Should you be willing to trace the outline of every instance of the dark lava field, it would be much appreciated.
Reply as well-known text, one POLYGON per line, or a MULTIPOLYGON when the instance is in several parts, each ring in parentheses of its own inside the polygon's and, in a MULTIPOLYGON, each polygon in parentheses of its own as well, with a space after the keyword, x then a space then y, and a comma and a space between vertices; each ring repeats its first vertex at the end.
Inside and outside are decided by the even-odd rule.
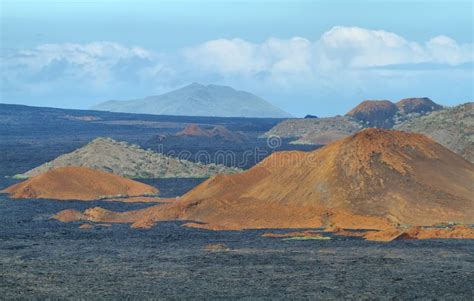
MULTIPOLYGON (((445 240, 399 241, 388 243, 368 242, 357 238, 335 237, 329 240, 289 241, 278 238, 260 237, 264 230, 230 231, 209 231, 182 227, 176 222, 164 222, 149 230, 131 229, 126 223, 80 230, 81 223, 63 223, 49 219, 53 214, 64 209, 73 208, 81 210, 96 206, 118 211, 142 208, 151 204, 132 203, 86 202, 39 200, 9 200, 6 195, 0 195, 0 299, 78 299, 82 300, 111 299, 264 299, 295 299, 324 300, 332 299, 373 300, 472 300, 474 293, 474 240, 445 240)), ((161 130, 139 122, 130 114, 119 114, 3 106, 0 110, 0 189, 18 181, 4 177, 20 173, 74 149, 98 136, 108 136, 141 144, 161 130), (90 123, 62 118, 76 114, 99 115, 101 123, 90 123), (115 124, 114 120, 128 118, 134 122, 115 124)), ((228 128, 243 131, 256 138, 280 120, 227 119, 191 119, 142 115, 144 121, 175 122, 199 122, 209 124, 225 124, 228 128)), ((164 197, 179 196, 200 183, 202 179, 149 179, 143 182, 157 186, 164 197)), ((283 144, 282 148, 297 147, 283 144)))
MULTIPOLYGON (((264 230, 234 231, 208 231, 181 227, 177 222, 163 223, 149 230, 136 230, 121 224, 91 229, 79 229, 80 223, 63 223, 49 219, 52 214, 66 208, 83 209, 97 205, 116 210, 128 210, 141 207, 147 204, 64 202, 41 200, 10 200, 0 196, 0 299, 165 299, 217 299, 221 298, 298 299, 400 299, 471 300, 474 292, 474 240, 445 240, 401 241, 389 243, 368 242, 355 238, 335 237, 331 240, 319 241, 285 241, 279 238, 265 238, 260 236, 264 230), (219 250, 207 250, 208 244, 224 244, 219 250)), ((175 182, 183 187, 190 183, 175 182)))

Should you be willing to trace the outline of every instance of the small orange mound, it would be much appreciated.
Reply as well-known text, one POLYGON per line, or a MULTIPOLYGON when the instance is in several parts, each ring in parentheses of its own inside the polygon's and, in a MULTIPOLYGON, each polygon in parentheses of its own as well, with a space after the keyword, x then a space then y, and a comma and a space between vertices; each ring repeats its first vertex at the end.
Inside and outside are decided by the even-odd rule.
POLYGON ((176 136, 189 136, 206 137, 210 137, 211 135, 209 132, 203 129, 196 124, 190 124, 184 129, 176 134, 176 136))
POLYGON ((216 126, 211 129, 204 129, 200 127, 196 124, 190 124, 184 129, 176 134, 176 136, 189 137, 215 138, 224 140, 237 142, 241 142, 246 139, 245 133, 237 132, 233 132, 227 129, 226 127, 219 125, 216 126))
POLYGON ((89 224, 83 224, 78 228, 83 229, 87 229, 85 230, 89 229, 93 229, 94 227, 93 225, 89 224))
POLYGON ((154 194, 159 193, 157 189, 151 186, 135 181, 108 173, 84 167, 63 167, 51 170, 22 182, 9 187, 2 191, 10 194, 10 198, 35 198, 65 200, 81 200, 85 201, 96 200, 114 196, 142 196, 148 194, 154 194))
POLYGON ((58 220, 62 222, 66 222, 79 221, 83 219, 84 217, 82 213, 80 211, 72 209, 68 209, 60 212, 53 216, 53 218, 58 220))
POLYGON ((116 198, 111 198, 105 199, 102 201, 113 202, 136 203, 164 203, 171 202, 175 199, 167 198, 163 199, 159 197, 138 196, 136 197, 116 198))
POLYGON ((307 230, 305 231, 282 233, 274 233, 270 232, 262 234, 262 237, 280 238, 289 237, 325 237, 320 232, 311 230, 307 230))

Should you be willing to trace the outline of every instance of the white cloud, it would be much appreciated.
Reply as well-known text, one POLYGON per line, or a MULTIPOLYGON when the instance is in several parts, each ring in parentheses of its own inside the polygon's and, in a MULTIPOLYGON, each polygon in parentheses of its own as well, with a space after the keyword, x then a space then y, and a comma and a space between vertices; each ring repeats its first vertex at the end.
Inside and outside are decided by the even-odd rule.
POLYGON ((226 75, 234 75, 238 74, 247 76, 257 74, 262 72, 277 73, 298 73, 308 71, 310 67, 311 51, 312 44, 307 39, 296 37, 288 40, 277 39, 273 38, 259 44, 248 42, 241 39, 221 39, 209 41, 194 47, 186 48, 183 53, 188 62, 192 64, 201 70, 208 72, 217 72, 226 75))
POLYGON ((337 26, 324 33, 318 40, 312 41, 299 37, 284 39, 271 38, 261 43, 254 43, 240 39, 221 39, 208 41, 198 45, 186 48, 176 53, 165 55, 137 46, 130 47, 112 42, 96 42, 84 44, 65 43, 61 44, 43 44, 32 49, 20 50, 13 57, 2 58, 2 65, 11 71, 32 75, 37 74, 36 79, 50 79, 59 76, 80 78, 99 83, 106 83, 122 78, 138 76, 143 81, 146 77, 161 78, 172 76, 181 76, 185 71, 196 76, 214 74, 224 77, 255 77, 279 81, 289 78, 305 77, 311 79, 323 76, 336 70, 349 70, 353 68, 365 68, 405 64, 429 63, 444 64, 453 66, 474 61, 473 44, 460 44, 447 36, 437 36, 424 43, 410 41, 394 33, 381 30, 371 30, 358 27, 345 27, 337 26))
POLYGON ((472 48, 473 44, 459 44, 451 38, 444 36, 439 36, 432 39, 425 43, 421 43, 410 41, 394 33, 381 30, 372 30, 356 27, 334 27, 323 35, 317 43, 320 50, 325 57, 345 67, 355 67, 359 68, 403 64, 432 63, 453 65, 457 65, 473 61, 472 48))
POLYGON ((468 62, 474 62, 474 44, 459 44, 454 40, 449 37, 445 36, 438 36, 433 38, 426 43, 426 48, 431 60, 438 63, 445 63, 451 65, 456 65, 468 62))
POLYGON ((416 43, 410 42, 398 35, 389 32, 378 30, 371 30, 355 27, 335 27, 322 35, 321 39, 317 42, 320 55, 334 64, 340 67, 347 68, 355 67, 357 68, 364 67, 383 66, 397 64, 402 64, 419 63, 423 61, 423 49, 416 43))
POLYGON ((185 54, 188 61, 203 70, 212 71, 226 75, 242 74, 246 76, 263 72, 271 74, 317 74, 332 68, 362 68, 406 64, 429 63, 456 65, 473 61, 472 44, 460 44, 448 37, 438 36, 424 43, 410 41, 394 33, 381 30, 371 30, 358 27, 345 27, 337 26, 324 33, 320 39, 312 42, 306 39, 297 37, 290 39, 270 39, 258 44, 238 39, 229 40, 225 39, 214 40, 186 49, 185 54))
POLYGON ((32 49, 21 50, 14 56, 2 61, 5 67, 22 77, 38 80, 44 79, 49 80, 61 78, 79 79, 91 82, 97 85, 104 85, 112 81, 116 80, 118 75, 116 71, 126 65, 137 65, 154 61, 156 56, 153 52, 140 47, 126 47, 117 43, 109 42, 92 42, 94 43, 82 44, 65 43, 63 44, 46 44, 40 45, 32 49))
POLYGON ((240 39, 234 39, 230 40, 224 39, 219 39, 206 42, 195 47, 184 50, 184 56, 198 67, 206 71, 210 70, 222 73, 229 74, 239 73, 244 74, 255 73, 265 69, 266 65, 265 59, 258 52, 258 45, 250 43, 240 39))
POLYGON ((87 93, 91 95, 103 95, 107 98, 123 95, 144 95, 177 87, 193 81, 210 82, 235 85, 239 88, 255 91, 285 91, 290 94, 297 90, 311 91, 308 95, 316 94, 324 97, 332 93, 363 94, 374 88, 374 81, 388 85, 413 83, 413 78, 406 79, 405 71, 390 68, 397 65, 409 66, 416 64, 425 63, 448 67, 474 62, 473 43, 460 43, 447 36, 437 36, 425 41, 411 41, 395 33, 381 30, 336 26, 314 40, 298 37, 286 39, 271 38, 259 43, 238 39, 217 39, 180 49, 172 53, 162 53, 136 46, 128 46, 113 42, 47 44, 2 55, 0 64, 3 95, 19 95, 25 91, 27 99, 36 93, 46 97, 60 92, 64 95, 87 93), (382 67, 391 72, 386 72, 374 67, 382 67))

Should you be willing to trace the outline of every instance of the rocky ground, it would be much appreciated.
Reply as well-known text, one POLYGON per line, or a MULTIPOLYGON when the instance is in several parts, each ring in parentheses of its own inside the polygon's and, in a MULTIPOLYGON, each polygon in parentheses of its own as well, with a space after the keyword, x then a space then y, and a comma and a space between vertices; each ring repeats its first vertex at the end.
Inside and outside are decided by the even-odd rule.
MULTIPOLYGON (((431 299, 468 300, 473 296, 474 240, 441 240, 401 241, 386 243, 364 241, 360 238, 334 237, 329 240, 286 240, 261 236, 268 231, 210 231, 180 227, 178 222, 165 222, 148 230, 131 229, 127 224, 101 225, 90 228, 80 223, 63 223, 49 219, 54 213, 70 208, 82 211, 90 207, 99 206, 116 211, 126 211, 146 207, 152 204, 104 202, 63 202, 44 200, 11 200, 0 194, 0 299, 216 299, 220 298, 275 299, 431 299)), ((156 134, 176 133, 187 123, 225 124, 230 130, 241 130, 250 135, 260 135, 271 128, 279 120, 221 119, 151 116, 135 116, 102 112, 14 107, 0 106, 0 151, 0 190, 19 181, 4 176, 24 172, 64 153, 70 152, 98 136, 105 136, 140 144, 156 134)), ((179 196, 200 183, 202 179, 147 179, 141 181, 159 188, 163 197, 179 196)), ((171 144, 164 149, 181 150, 187 146, 171 144)), ((249 143, 243 151, 261 145, 249 143)))
POLYGON ((144 150, 137 145, 133 145, 123 141, 117 141, 113 139, 100 137, 94 140, 82 147, 72 152, 60 156, 55 159, 26 172, 24 176, 32 177, 43 173, 52 169, 68 166, 82 166, 115 174, 123 177, 134 178, 169 178, 171 177, 206 178, 219 173, 235 173, 240 170, 236 168, 231 168, 217 164, 206 164, 196 163, 186 160, 181 160, 159 153, 149 150, 144 150))
POLYGON ((288 119, 278 124, 269 131, 265 133, 265 137, 277 136, 283 138, 302 138, 299 143, 303 144, 305 140, 309 140, 313 136, 315 136, 329 132, 342 132, 347 133, 347 135, 354 133, 362 128, 362 126, 354 120, 350 118, 341 116, 335 116, 337 117, 317 118, 293 119, 288 119))
MULTIPOLYGON (((435 240, 383 243, 367 242, 357 238, 335 237, 330 240, 313 240, 301 241, 279 238, 261 237, 264 231, 220 232, 183 228, 176 223, 163 223, 149 230, 134 230, 125 225, 100 226, 90 229, 80 229, 78 223, 65 224, 48 219, 51 213, 71 206, 84 210, 84 202, 27 201, 10 201, 1 196, 0 207, 0 287, 2 299, 201 299, 236 298, 285 299, 393 299, 397 300, 422 299, 467 300, 473 296, 474 240, 435 240)), ((127 210, 148 205, 141 204, 106 203, 110 210, 127 210)), ((167 185, 157 184, 161 190, 167 185)), ((182 181, 181 187, 189 185, 182 181)))

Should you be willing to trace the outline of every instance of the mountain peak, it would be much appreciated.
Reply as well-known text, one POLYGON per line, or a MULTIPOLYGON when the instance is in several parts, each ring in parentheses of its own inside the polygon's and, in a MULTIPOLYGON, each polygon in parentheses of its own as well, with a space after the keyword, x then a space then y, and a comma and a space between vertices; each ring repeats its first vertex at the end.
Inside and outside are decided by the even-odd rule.
POLYGON ((364 170, 371 170, 373 162, 377 161, 402 174, 405 174, 411 170, 410 160, 414 158, 422 158, 433 159, 437 158, 435 150, 437 145, 434 141, 423 135, 414 133, 407 133, 399 131, 382 129, 369 128, 356 133, 333 145, 338 147, 337 151, 344 159, 354 172, 360 172, 364 170))

